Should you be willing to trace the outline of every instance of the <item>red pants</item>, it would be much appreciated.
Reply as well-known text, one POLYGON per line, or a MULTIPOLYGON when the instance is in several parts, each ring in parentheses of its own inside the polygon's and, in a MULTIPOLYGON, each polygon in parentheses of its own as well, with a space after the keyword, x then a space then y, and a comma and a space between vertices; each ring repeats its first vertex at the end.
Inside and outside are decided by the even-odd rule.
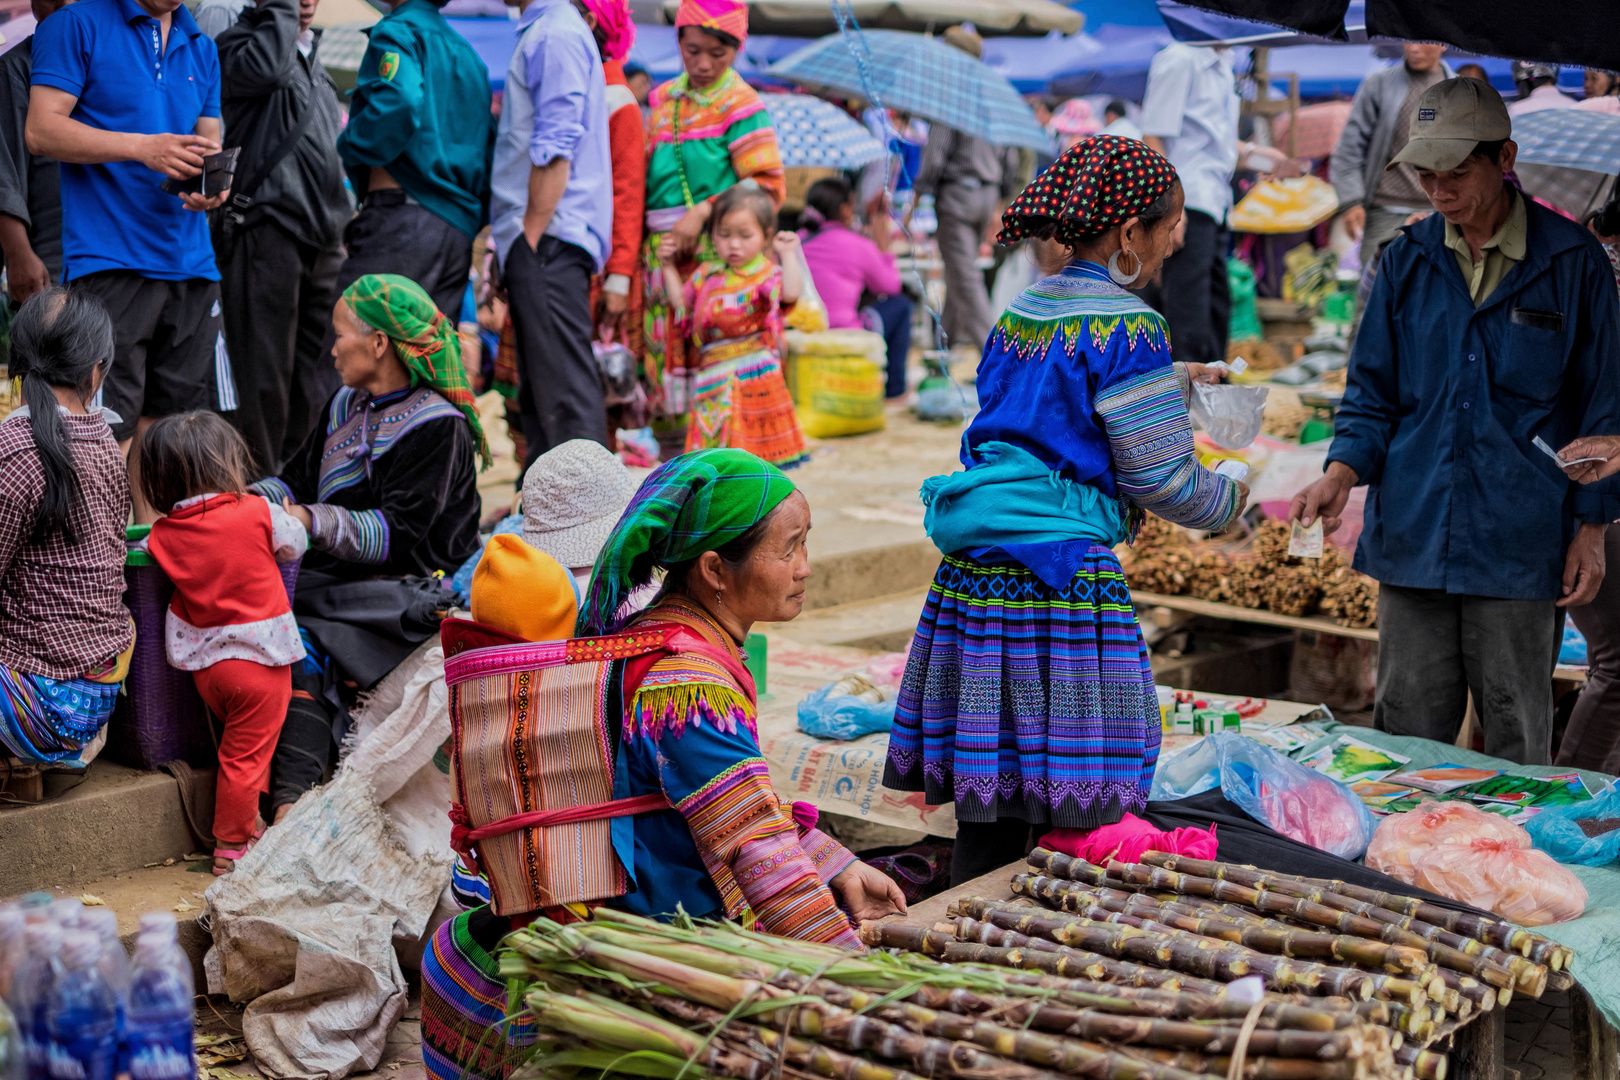
POLYGON ((272 757, 291 699, 291 666, 270 667, 249 660, 225 659, 192 674, 201 697, 225 727, 220 742, 213 831, 218 848, 236 848, 252 838, 258 816, 259 795, 267 790, 272 757))

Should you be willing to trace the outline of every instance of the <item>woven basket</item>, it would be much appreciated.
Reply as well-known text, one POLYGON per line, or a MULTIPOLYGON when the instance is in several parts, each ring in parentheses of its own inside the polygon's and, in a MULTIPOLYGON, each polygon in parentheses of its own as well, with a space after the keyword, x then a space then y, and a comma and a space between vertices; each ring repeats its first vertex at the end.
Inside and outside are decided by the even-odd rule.
POLYGON ((144 770, 154 770, 168 762, 181 759, 196 767, 214 765, 218 757, 206 709, 190 673, 173 668, 167 661, 165 646, 166 611, 174 588, 158 565, 132 562, 125 567, 126 590, 124 601, 136 625, 137 637, 126 681, 108 725, 108 740, 103 755, 110 760, 144 770))

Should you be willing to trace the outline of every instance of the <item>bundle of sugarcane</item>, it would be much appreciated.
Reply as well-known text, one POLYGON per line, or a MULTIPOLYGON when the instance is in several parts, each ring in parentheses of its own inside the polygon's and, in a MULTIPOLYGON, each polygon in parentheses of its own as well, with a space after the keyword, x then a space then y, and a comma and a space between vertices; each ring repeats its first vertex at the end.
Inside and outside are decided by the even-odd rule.
MULTIPOLYGON (((1477 1013, 1507 1003, 1515 991, 1538 998, 1550 984, 1567 985, 1568 948, 1502 921, 1340 882, 1303 878, 1231 864, 1149 852, 1138 863, 1101 866, 1038 848, 1027 859, 1038 874, 1015 875, 1012 891, 1045 905, 1039 910, 979 900, 958 903, 955 931, 961 938, 1024 948, 1076 946, 1224 980, 1246 970, 1262 974, 1273 989, 1361 993, 1388 1000, 1387 1024, 1404 1036, 1396 1043, 1396 1060, 1422 1080, 1434 1080, 1446 1071, 1445 1055, 1430 1049, 1477 1013), (1345 965, 1323 982, 1289 965, 1296 956, 1345 965), (995 937, 980 929, 986 923, 1026 938, 995 937), (1244 956, 1233 948, 1246 948, 1271 959, 1244 956)), ((1158 1055, 1161 1064, 1188 1060, 1158 1055)))
POLYGON ((1388 1030, 1350 1010, 1262 998, 1251 1002, 1229 995, 1128 988, 986 966, 940 963, 918 953, 855 955, 820 945, 767 937, 727 925, 664 925, 600 910, 592 922, 562 927, 544 919, 506 938, 501 973, 525 984, 523 1000, 543 1038, 532 1067, 549 1075, 571 1068, 671 1078, 670 1061, 680 1059, 701 1075, 763 1080, 770 1068, 792 1077, 816 1075, 848 1080, 907 1080, 911 1076, 976 1080, 1056 1080, 1064 1074, 1113 1080, 1184 1080, 1225 1071, 1235 1057, 1240 1075, 1268 1080, 1356 1080, 1402 1074, 1388 1030))

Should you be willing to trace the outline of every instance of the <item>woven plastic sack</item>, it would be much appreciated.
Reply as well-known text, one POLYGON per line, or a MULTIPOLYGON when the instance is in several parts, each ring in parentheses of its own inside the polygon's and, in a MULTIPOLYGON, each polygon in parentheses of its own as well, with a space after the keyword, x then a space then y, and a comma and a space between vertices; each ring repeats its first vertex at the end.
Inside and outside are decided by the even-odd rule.
POLYGON ((1338 207, 1338 200, 1333 187, 1319 178, 1307 175, 1300 177, 1262 180, 1254 185, 1229 213, 1229 226, 1233 231, 1265 234, 1281 234, 1302 232, 1331 217, 1338 207))
POLYGON ((1269 388, 1262 386, 1243 386, 1194 382, 1191 386, 1191 412, 1193 417, 1216 444, 1230 450, 1242 449, 1252 444, 1262 427, 1264 406, 1269 395, 1269 388))
POLYGON ((1524 827, 1534 846, 1561 863, 1595 866, 1609 865, 1620 858, 1620 793, 1612 784, 1592 800, 1568 806, 1544 810, 1527 821, 1524 827))
POLYGON ((787 334, 789 388, 797 406, 801 427, 807 436, 815 438, 846 436, 884 429, 885 349, 881 336, 867 331, 845 329, 812 334, 787 334))
POLYGON ((1533 849, 1529 834, 1519 826, 1462 802, 1423 800, 1415 810, 1385 818, 1367 852, 1366 864, 1403 882, 1489 910, 1525 927, 1577 919, 1584 911, 1588 893, 1579 879, 1544 852, 1533 849))
POLYGON ((1150 799, 1175 801, 1219 786, 1224 797, 1267 826, 1298 841, 1351 860, 1362 854, 1374 832, 1371 814, 1347 786, 1234 732, 1219 732, 1158 764, 1150 799))

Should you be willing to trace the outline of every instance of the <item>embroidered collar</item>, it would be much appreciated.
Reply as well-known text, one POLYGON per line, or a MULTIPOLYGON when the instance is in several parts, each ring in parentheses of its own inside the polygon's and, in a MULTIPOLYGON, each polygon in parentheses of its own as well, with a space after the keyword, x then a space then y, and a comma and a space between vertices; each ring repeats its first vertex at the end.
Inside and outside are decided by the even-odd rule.
POLYGON ((462 414, 434 390, 425 386, 412 386, 373 398, 367 391, 344 387, 334 397, 330 408, 319 473, 318 500, 325 501, 334 493, 371 477, 372 464, 389 451, 398 440, 422 423, 443 417, 461 418, 462 414))
POLYGON ((733 82, 739 77, 733 68, 728 68, 726 72, 708 87, 699 90, 691 87, 689 83, 689 76, 684 72, 670 85, 667 92, 669 97, 674 98, 684 97, 703 107, 711 105, 730 89, 733 82))

